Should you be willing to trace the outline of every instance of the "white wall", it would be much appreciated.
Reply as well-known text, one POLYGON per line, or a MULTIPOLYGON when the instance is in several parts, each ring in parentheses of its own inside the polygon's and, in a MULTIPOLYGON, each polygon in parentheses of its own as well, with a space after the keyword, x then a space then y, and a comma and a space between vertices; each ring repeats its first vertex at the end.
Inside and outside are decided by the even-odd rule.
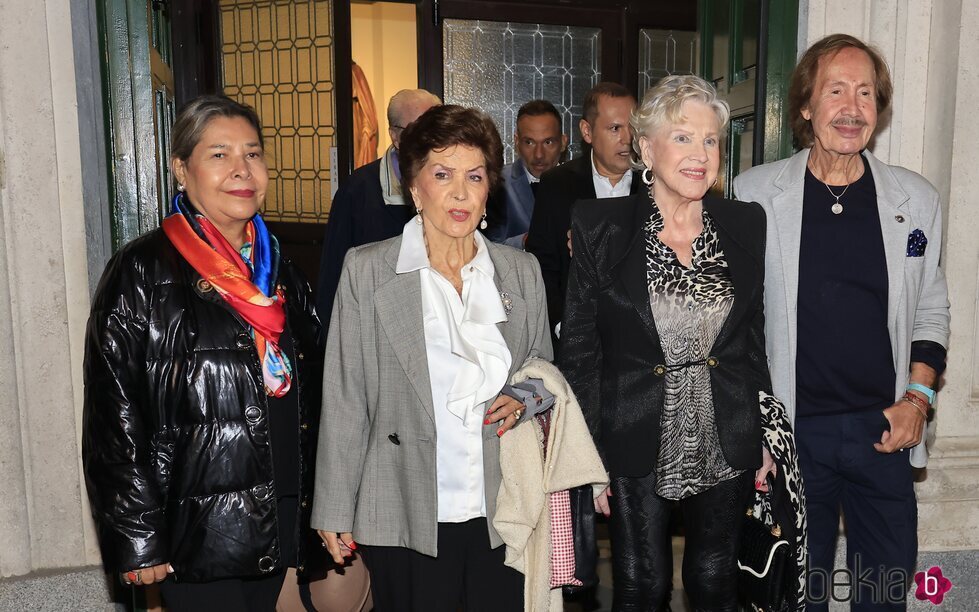
POLYGON ((391 144, 386 116, 387 103, 396 92, 402 89, 413 89, 418 87, 415 6, 411 4, 378 2, 369 4, 352 3, 351 8, 351 28, 352 58, 363 69, 371 87, 378 116, 379 134, 378 155, 382 154, 391 144))
POLYGON ((0 577, 25 574, 40 569, 85 566, 98 563, 99 556, 80 473, 80 420, 82 401, 82 346, 89 305, 89 293, 80 150, 69 0, 3 0, 0 5, 0 149, 0 355, 0 498, 0 577))

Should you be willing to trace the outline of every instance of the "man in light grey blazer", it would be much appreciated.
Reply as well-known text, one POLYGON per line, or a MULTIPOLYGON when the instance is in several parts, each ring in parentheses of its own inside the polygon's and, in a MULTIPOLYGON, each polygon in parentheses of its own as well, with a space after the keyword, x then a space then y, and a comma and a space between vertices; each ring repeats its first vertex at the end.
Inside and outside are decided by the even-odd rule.
POLYGON ((911 467, 924 467, 927 456, 922 435, 944 364, 949 331, 949 307, 946 283, 939 261, 942 242, 941 208, 937 192, 923 177, 906 169, 882 163, 865 149, 893 95, 889 72, 878 51, 847 35, 831 35, 814 44, 801 58, 790 84, 790 116, 795 138, 804 148, 792 158, 750 169, 734 181, 737 199, 762 203, 768 215, 765 304, 767 348, 774 390, 793 418, 808 511, 809 537, 809 610, 828 610, 840 510, 847 525, 847 561, 853 583, 851 608, 857 610, 904 610, 907 584, 917 559, 917 511, 911 467))

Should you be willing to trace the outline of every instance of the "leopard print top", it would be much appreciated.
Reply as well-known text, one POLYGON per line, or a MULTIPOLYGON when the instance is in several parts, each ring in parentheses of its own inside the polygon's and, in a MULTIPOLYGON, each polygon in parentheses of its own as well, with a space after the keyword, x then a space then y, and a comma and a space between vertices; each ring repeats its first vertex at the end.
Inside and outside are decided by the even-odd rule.
POLYGON ((664 403, 660 419, 661 440, 656 465, 656 493, 664 498, 676 500, 692 496, 742 473, 730 467, 722 455, 715 419, 709 372, 705 360, 733 304, 734 290, 724 253, 721 249, 715 226, 707 212, 703 212, 703 231, 692 243, 692 260, 689 268, 681 264, 674 251, 658 238, 665 224, 655 204, 646 229, 647 280, 651 307, 666 362, 664 403))

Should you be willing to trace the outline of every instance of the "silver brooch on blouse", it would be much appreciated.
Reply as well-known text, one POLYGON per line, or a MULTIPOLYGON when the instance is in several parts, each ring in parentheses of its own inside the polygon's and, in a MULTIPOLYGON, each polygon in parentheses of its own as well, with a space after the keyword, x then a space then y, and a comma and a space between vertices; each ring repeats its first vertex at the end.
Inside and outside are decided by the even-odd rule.
POLYGON ((501 291, 500 294, 501 301, 504 308, 506 314, 509 315, 513 308, 513 302, 512 298, 509 293, 505 291, 501 291))

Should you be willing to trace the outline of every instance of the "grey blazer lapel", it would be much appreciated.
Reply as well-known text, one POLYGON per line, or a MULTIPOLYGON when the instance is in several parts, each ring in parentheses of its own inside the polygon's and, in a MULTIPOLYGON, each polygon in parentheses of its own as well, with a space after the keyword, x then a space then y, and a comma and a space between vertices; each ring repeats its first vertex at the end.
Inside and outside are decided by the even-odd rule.
MULTIPOLYGON (((779 191, 772 199, 772 209, 776 231, 786 300, 786 310, 794 330, 797 311, 798 286, 799 280, 798 275, 805 174, 809 150, 807 149, 794 155, 772 183, 779 191)), ((793 356, 795 349, 795 337, 790 339, 793 356)))
POLYGON ((909 195, 902 187, 890 168, 875 158, 869 151, 864 151, 873 176, 877 192, 878 210, 883 241, 888 275, 888 323, 892 344, 894 346, 898 312, 905 288, 904 270, 907 252, 907 236, 915 227, 910 216, 909 195))
MULTIPOLYGON (((522 288, 519 283, 519 279, 508 259, 504 253, 504 248, 490 242, 486 241, 495 272, 495 283, 501 294, 505 293, 510 305, 506 321, 498 323, 498 327, 508 348, 512 354, 520 345, 527 333, 527 308, 522 288)), ((511 376, 523 363, 517 363, 515 357, 510 369, 511 376)))
POLYGON ((423 406, 434 424, 435 419, 424 331, 424 320, 419 271, 396 275, 397 260, 401 244, 400 238, 392 243, 384 258, 390 264, 392 278, 377 287, 375 294, 377 317, 393 351, 423 406))

